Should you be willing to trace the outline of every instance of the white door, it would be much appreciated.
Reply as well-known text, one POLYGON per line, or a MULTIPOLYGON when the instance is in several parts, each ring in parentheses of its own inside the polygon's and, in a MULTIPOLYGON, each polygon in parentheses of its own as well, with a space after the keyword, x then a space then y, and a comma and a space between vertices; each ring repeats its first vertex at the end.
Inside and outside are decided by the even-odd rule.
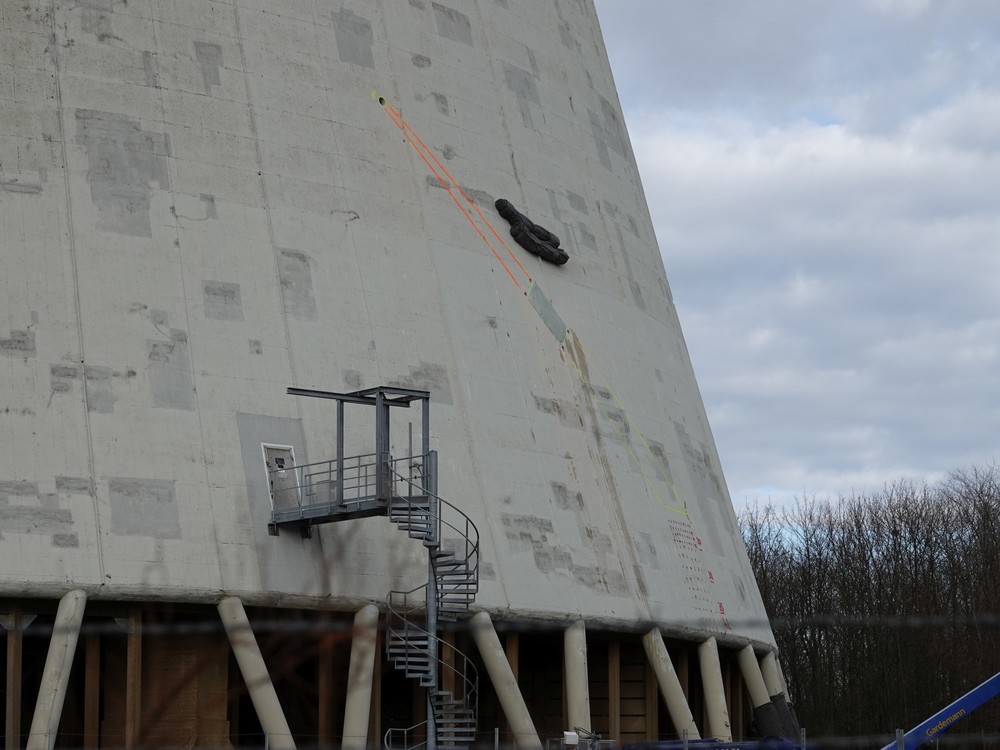
POLYGON ((263 449, 273 507, 275 510, 294 508, 299 504, 299 483, 295 469, 295 463, 293 449, 289 446, 269 445, 264 443, 263 449))

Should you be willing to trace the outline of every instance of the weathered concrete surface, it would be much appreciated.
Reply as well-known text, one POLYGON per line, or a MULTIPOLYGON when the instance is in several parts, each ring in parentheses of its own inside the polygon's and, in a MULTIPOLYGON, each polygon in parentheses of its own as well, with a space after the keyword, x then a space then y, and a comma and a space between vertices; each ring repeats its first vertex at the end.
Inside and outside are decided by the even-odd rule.
MULTIPOLYGON (((659 623, 665 630, 773 640, 764 622, 652 229, 591 1, 367 0, 245 0, 166 3, 26 0, 3 5, 0 17, 0 299, 0 534, 0 592, 49 591, 69 583, 97 596, 206 597, 232 591, 251 601, 362 602, 421 580, 420 549, 379 518, 324 529, 310 538, 267 535, 268 498, 260 442, 292 445, 300 461, 325 459, 333 452, 333 407, 285 396, 287 385, 343 390, 388 383, 431 390, 433 443, 441 456, 440 490, 473 517, 483 532, 482 607, 542 617, 659 623), (459 186, 505 238, 493 201, 502 196, 561 237, 572 259, 563 267, 550 266, 509 243, 525 272, 497 245, 516 285, 451 198, 459 186), (377 97, 384 96, 452 176, 429 170, 377 97)), ((367 429, 350 433, 349 453, 371 450, 367 429)))

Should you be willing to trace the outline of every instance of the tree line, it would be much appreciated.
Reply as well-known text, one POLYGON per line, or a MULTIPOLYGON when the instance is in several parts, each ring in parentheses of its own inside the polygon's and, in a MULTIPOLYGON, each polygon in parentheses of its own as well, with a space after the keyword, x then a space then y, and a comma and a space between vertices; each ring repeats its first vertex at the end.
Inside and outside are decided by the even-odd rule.
MULTIPOLYGON (((750 506, 739 515, 744 540, 772 626, 789 689, 801 724, 811 736, 873 736, 910 728, 1000 670, 1000 472, 993 466, 959 470, 935 486, 899 481, 880 491, 830 499, 799 499, 792 507, 750 506)), ((980 735, 975 747, 1000 747, 1000 739, 984 740, 981 734, 1000 735, 1000 697, 957 725, 948 735, 980 735)))

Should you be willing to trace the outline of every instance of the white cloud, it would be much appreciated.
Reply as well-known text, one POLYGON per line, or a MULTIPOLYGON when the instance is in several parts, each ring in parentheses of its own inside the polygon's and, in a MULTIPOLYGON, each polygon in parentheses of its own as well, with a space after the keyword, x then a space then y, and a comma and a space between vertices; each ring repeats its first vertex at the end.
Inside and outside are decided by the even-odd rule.
POLYGON ((994 460, 1000 439, 1000 379, 996 378, 1000 334, 1000 66, 1000 3, 981 0, 919 2, 862 0, 818 4, 773 0, 747 5, 727 0, 680 4, 615 0, 615 13, 601 12, 633 143, 681 320, 734 500, 875 490, 900 477, 934 482, 955 467, 994 460), (629 22, 634 28, 620 68, 615 37, 629 22))

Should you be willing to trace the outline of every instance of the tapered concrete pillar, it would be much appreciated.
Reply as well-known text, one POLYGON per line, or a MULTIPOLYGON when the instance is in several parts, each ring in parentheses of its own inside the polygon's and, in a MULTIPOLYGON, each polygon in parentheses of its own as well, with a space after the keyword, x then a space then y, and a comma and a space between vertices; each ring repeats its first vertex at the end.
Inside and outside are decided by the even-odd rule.
POLYGON ((643 645, 649 662, 655 672, 660 690, 678 736, 683 737, 686 731, 689 739, 700 739, 700 735, 685 695, 659 630, 655 628, 646 633, 643 638, 643 645))
POLYGON ((566 689, 569 729, 579 727, 591 732, 592 726, 589 692, 589 681, 587 655, 586 628, 583 620, 579 620, 566 629, 564 636, 564 674, 566 689))
POLYGON ((379 612, 375 605, 367 605, 356 613, 355 618, 347 687, 342 746, 342 750, 364 750, 368 745, 368 733, 372 695, 379 612))
POLYGON ((771 702, 776 708, 784 736, 790 739, 798 738, 799 728, 793 713, 779 669, 775 652, 766 652, 760 662, 761 671, 771 702))
POLYGON ((295 743, 279 702, 241 600, 237 597, 227 597, 218 604, 218 609, 247 689, 270 748, 277 750, 295 750, 295 743))
POLYGON ((542 745, 492 622, 488 613, 481 612, 472 617, 472 632, 487 671, 519 750, 542 750, 542 745))
POLYGON ((84 591, 74 590, 64 595, 60 601, 49 646, 27 744, 27 750, 52 750, 56 739, 73 661, 86 605, 87 595, 84 591))
POLYGON ((775 664, 782 689, 786 698, 792 725, 795 729, 796 735, 800 733, 800 725, 795 711, 794 704, 791 697, 788 686, 780 661, 775 657, 775 664))
POLYGON ((750 696, 755 721, 760 735, 766 737, 784 737, 785 732, 776 707, 771 701, 763 676, 752 645, 748 645, 739 652, 739 663, 746 687, 750 696))
POLYGON ((699 646, 699 660, 704 690, 705 705, 708 716, 709 727, 706 733, 712 737, 722 741, 732 741, 732 735, 717 644, 715 637, 710 637, 699 646))

